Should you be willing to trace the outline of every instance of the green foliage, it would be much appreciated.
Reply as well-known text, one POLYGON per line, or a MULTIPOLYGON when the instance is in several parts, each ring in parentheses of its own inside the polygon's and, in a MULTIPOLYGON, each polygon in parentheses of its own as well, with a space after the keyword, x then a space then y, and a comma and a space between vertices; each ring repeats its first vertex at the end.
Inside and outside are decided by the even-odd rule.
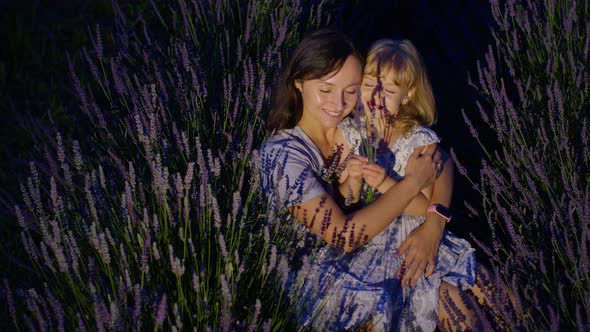
POLYGON ((483 217, 488 220, 492 234, 492 245, 484 249, 491 260, 497 276, 502 276, 495 283, 508 285, 518 313, 514 318, 508 314, 502 318, 513 329, 545 329, 581 327, 588 322, 590 283, 590 263, 589 258, 590 232, 588 228, 590 155, 588 141, 590 78, 587 64, 590 33, 590 10, 587 5, 574 0, 492 3, 492 11, 497 25, 493 34, 496 42, 485 55, 485 64, 478 66, 478 82, 470 83, 481 93, 480 116, 496 140, 484 139, 465 117, 473 135, 480 143, 486 154, 478 179, 472 181, 483 198, 483 217))

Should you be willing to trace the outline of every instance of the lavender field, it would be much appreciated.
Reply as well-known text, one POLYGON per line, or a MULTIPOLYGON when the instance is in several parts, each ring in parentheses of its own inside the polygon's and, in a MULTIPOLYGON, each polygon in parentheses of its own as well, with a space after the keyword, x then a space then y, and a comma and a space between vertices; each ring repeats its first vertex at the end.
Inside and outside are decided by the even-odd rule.
MULTIPOLYGON (((176 0, 168 2, 146 0, 135 6, 123 1, 103 2, 100 21, 84 21, 80 47, 58 50, 66 93, 63 102, 53 100, 50 86, 41 112, 28 114, 36 92, 11 90, 6 68, 17 60, 1 59, 2 110, 12 113, 19 126, 4 129, 2 172, 0 234, 0 330, 102 330, 288 331, 298 329, 291 303, 294 291, 284 286, 303 276, 282 250, 290 234, 270 221, 277 213, 268 209, 258 180, 259 148, 267 134, 264 125, 274 84, 291 51, 306 32, 333 25, 353 36, 361 48, 389 32, 367 33, 383 27, 369 24, 376 8, 354 1, 286 0, 264 1, 176 0)), ((484 32, 458 32, 435 25, 456 14, 438 12, 439 20, 413 22, 441 32, 438 40, 417 42, 425 51, 435 88, 455 81, 437 94, 440 120, 437 128, 457 165, 454 207, 461 219, 450 229, 468 239, 477 249, 480 261, 489 268, 491 303, 482 305, 467 297, 481 325, 476 330, 590 330, 590 124, 590 4, 588 0, 479 1, 459 21, 479 20, 484 32), (483 47, 474 60, 461 52, 483 47)), ((409 8, 402 0, 386 6, 391 11, 409 8)), ((437 5, 419 4, 435 15, 437 5)), ((457 323, 463 319, 458 310, 452 318, 457 323)))

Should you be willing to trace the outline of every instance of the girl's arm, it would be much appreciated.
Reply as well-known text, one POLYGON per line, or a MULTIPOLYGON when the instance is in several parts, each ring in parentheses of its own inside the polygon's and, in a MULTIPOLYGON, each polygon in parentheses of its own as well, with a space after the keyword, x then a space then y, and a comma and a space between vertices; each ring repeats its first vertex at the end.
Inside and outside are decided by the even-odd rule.
MULTIPOLYGON (((430 276, 435 270, 435 258, 437 254, 439 245, 447 222, 441 217, 434 213, 427 213, 425 222, 413 231, 402 244, 399 249, 400 254, 406 254, 406 271, 402 280, 403 285, 409 284, 414 286, 422 273, 426 277, 430 276)), ((435 182, 432 188, 432 195, 428 204, 440 204, 449 207, 451 201, 454 176, 454 164, 451 158, 443 150, 441 154, 444 162, 442 172, 435 182)), ((424 209, 423 214, 427 211, 424 209)))
MULTIPOLYGON (((429 193, 432 189, 432 186, 428 186, 430 187, 424 189, 414 197, 410 203, 406 207, 403 212, 404 214, 414 216, 420 216, 424 215, 429 205, 429 193)), ((386 177, 385 181, 376 189, 381 193, 386 192, 390 188, 394 186, 398 182, 390 177, 386 177)))
POLYGON ((310 199, 295 206, 289 207, 289 211, 302 223, 328 243, 345 251, 350 252, 368 241, 378 234, 390 224, 422 189, 431 185, 436 177, 435 165, 432 161, 439 158, 435 145, 431 145, 423 152, 421 148, 415 150, 408 162, 405 178, 387 191, 383 195, 370 205, 349 215, 345 215, 334 200, 329 195, 325 194, 310 199))

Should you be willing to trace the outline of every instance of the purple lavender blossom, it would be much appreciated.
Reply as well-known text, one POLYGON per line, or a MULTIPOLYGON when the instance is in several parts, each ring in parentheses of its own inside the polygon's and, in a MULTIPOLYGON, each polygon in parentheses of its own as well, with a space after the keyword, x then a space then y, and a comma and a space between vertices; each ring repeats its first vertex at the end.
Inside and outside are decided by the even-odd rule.
POLYGON ((167 296, 165 292, 161 297, 161 298, 157 307, 157 310, 154 316, 155 316, 155 324, 156 328, 164 326, 163 325, 164 319, 166 318, 167 310, 167 296))
POLYGON ((249 325, 248 328, 248 332, 254 332, 258 323, 259 316, 261 308, 261 303, 259 299, 256 299, 255 305, 255 309, 252 320, 251 320, 249 325))
POLYGON ((233 299, 231 291, 228 282, 227 282, 225 274, 221 274, 220 279, 222 295, 221 317, 220 320, 221 325, 220 330, 223 331, 230 331, 231 316, 230 307, 233 301, 231 300, 233 299))
POLYGON ((4 285, 6 302, 8 306, 10 316, 15 326, 18 326, 17 323, 16 308, 15 308, 13 295, 9 284, 7 279, 5 277, 3 280, 4 285))
POLYGON ((96 54, 98 59, 101 61, 103 60, 103 42, 101 33, 100 28, 100 27, 97 23, 96 28, 96 38, 94 41, 96 54))

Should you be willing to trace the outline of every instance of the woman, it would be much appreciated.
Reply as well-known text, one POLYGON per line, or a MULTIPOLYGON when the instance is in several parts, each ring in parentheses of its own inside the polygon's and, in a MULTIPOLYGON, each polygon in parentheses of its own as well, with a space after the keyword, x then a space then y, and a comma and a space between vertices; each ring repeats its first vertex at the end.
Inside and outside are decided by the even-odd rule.
MULTIPOLYGON (((273 134, 261 148, 261 183, 267 192, 271 209, 288 211, 284 218, 294 218, 299 226, 295 245, 291 248, 294 258, 311 246, 310 233, 322 239, 329 245, 320 248, 315 255, 301 258, 302 269, 310 272, 297 296, 301 322, 316 329, 339 330, 357 328, 363 324, 371 325, 376 331, 395 328, 389 320, 396 311, 396 303, 387 303, 389 287, 385 284, 375 285, 374 294, 380 294, 376 300, 371 297, 356 298, 357 290, 339 288, 338 298, 353 300, 339 305, 324 302, 338 281, 340 268, 352 263, 355 254, 349 254, 377 236, 405 210, 412 213, 412 199, 423 189, 433 184, 442 164, 435 145, 417 148, 408 159, 404 178, 387 190, 372 204, 348 215, 335 203, 333 185, 348 157, 359 148, 349 143, 337 126, 356 106, 359 96, 362 67, 360 57, 349 40, 334 31, 319 31, 304 38, 293 53, 277 89, 274 106, 267 121, 267 127, 273 134), (317 269, 318 266, 332 266, 333 270, 317 269)), ((415 254, 424 243, 416 241, 405 256, 414 255, 414 263, 419 262, 413 273, 424 273, 417 272, 424 263, 430 261, 429 255, 415 254)), ((366 183, 377 188, 379 183, 373 183, 375 171, 369 163, 364 170, 366 183)), ((366 268, 377 270, 387 268, 376 261, 366 268)), ((435 240, 425 245, 436 248, 441 238, 434 235, 435 240)))

